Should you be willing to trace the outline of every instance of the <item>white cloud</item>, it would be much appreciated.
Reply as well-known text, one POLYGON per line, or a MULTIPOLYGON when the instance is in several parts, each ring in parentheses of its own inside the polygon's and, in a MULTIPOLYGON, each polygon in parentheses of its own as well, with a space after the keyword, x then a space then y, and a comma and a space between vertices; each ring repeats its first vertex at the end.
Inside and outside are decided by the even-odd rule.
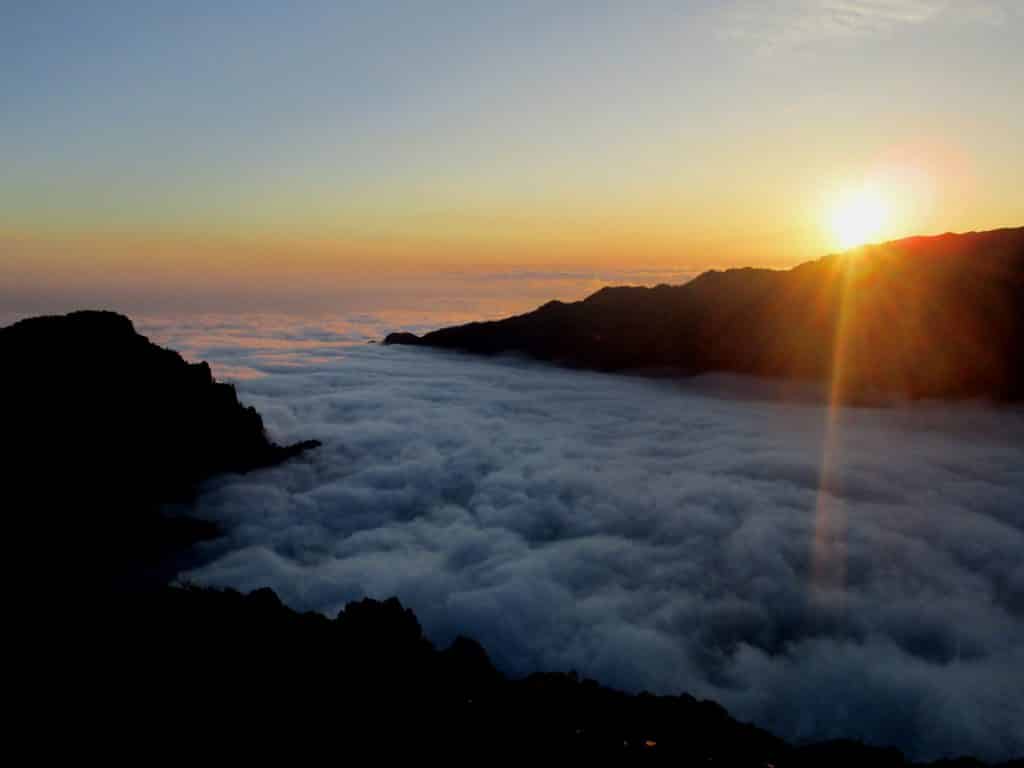
POLYGON ((416 611, 431 638, 443 644, 460 632, 478 638, 507 673, 573 668, 614 686, 706 696, 790 739, 851 737, 898 745, 919 758, 966 752, 996 759, 1024 752, 1024 518, 1024 413, 969 405, 843 412, 836 445, 839 469, 828 509, 843 519, 844 585, 840 591, 815 588, 812 561, 825 413, 819 405, 735 396, 757 386, 732 378, 730 399, 708 396, 722 381, 683 384, 560 370, 521 362, 484 360, 426 350, 351 343, 342 330, 351 323, 258 326, 237 322, 227 330, 158 328, 157 340, 193 338, 192 354, 262 374, 241 383, 241 396, 260 410, 278 440, 322 439, 323 448, 286 466, 211 483, 197 504, 199 514, 225 523, 227 538, 203 550, 209 560, 186 575, 197 582, 251 589, 269 584, 293 607, 335 613, 348 599, 396 595, 416 611))
POLYGON ((791 0, 777 3, 758 0, 739 0, 726 8, 721 27, 723 36, 756 46, 758 50, 767 51, 891 34, 900 29, 943 19, 956 23, 1000 24, 1018 7, 1006 0, 791 0))

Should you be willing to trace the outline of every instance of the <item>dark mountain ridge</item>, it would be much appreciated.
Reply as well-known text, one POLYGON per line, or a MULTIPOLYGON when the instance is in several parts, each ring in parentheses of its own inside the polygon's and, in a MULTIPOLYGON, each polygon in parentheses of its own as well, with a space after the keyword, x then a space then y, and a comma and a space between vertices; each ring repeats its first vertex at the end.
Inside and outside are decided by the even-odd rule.
MULTIPOLYGON (((795 746, 753 725, 738 722, 719 704, 687 695, 626 694, 570 673, 539 672, 521 679, 508 679, 494 667, 484 648, 471 639, 458 636, 448 648, 436 648, 424 635, 416 616, 396 599, 351 601, 333 618, 290 610, 267 588, 244 595, 232 591, 171 587, 126 599, 103 622, 117 630, 79 646, 84 662, 77 668, 69 701, 82 704, 80 725, 118 723, 117 737, 107 744, 112 751, 161 749, 261 756, 283 749, 290 758, 316 755, 325 741, 349 758, 408 755, 422 761, 426 755, 475 764, 507 757, 655 763, 676 766, 721 765, 739 768, 842 766, 904 768, 914 765, 898 751, 845 740, 795 746), (104 691, 103 702, 91 699, 94 690, 104 691)), ((930 763, 935 767, 981 768, 985 764, 970 758, 930 763)))
POLYGON ((793 380, 832 381, 835 395, 842 399, 981 397, 1014 401, 1024 396, 1024 227, 985 232, 909 238, 833 255, 783 271, 748 268, 706 272, 682 286, 607 287, 576 303, 550 302, 531 312, 502 320, 444 328, 419 337, 406 333, 389 334, 384 343, 419 345, 487 355, 517 353, 563 365, 604 371, 671 370, 681 375, 724 372, 793 380))
POLYGON ((131 583, 141 576, 136 566, 217 532, 209 523, 160 514, 162 503, 188 499, 202 481, 222 472, 244 472, 281 462, 317 445, 312 441, 281 447, 268 439, 259 413, 239 402, 233 385, 216 382, 207 363, 188 363, 176 352, 158 346, 136 332, 129 318, 111 312, 85 311, 59 316, 34 317, 0 328, 0 398, 8 497, 13 499, 9 512, 31 541, 41 533, 50 545, 62 551, 63 563, 79 562, 79 553, 88 560, 86 572, 99 579, 131 583))

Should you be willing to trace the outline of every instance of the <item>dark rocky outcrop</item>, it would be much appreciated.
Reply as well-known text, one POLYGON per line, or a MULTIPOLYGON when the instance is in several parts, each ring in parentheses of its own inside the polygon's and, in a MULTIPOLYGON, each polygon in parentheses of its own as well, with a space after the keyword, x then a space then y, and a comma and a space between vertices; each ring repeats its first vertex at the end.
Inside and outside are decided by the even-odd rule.
POLYGON ((215 381, 206 362, 189 364, 177 353, 157 346, 136 332, 129 318, 110 312, 84 311, 66 315, 29 318, 0 329, 0 396, 8 515, 24 529, 20 542, 31 549, 25 556, 43 557, 60 551, 62 565, 87 560, 92 578, 138 578, 138 566, 147 565, 193 541, 216 533, 210 523, 164 516, 159 513, 161 503, 187 499, 202 481, 221 472, 243 472, 281 462, 317 444, 311 441, 282 447, 268 440, 259 413, 239 403, 233 386, 215 381))
POLYGON ((839 396, 849 400, 904 397, 1021 399, 1024 394, 1024 227, 979 233, 910 238, 823 258, 786 271, 747 269, 708 272, 681 286, 605 288, 577 303, 550 302, 532 312, 503 320, 445 328, 420 337, 397 332, 384 339, 386 344, 412 344, 489 355, 515 353, 570 366, 607 371, 669 371, 684 375, 719 371, 795 380, 837 381, 839 396))
MULTIPOLYGON (((395 599, 351 602, 333 620, 317 613, 300 614, 284 606, 269 589, 245 594, 185 587, 126 597, 115 615, 94 618, 118 631, 76 640, 74 672, 58 676, 70 694, 64 702, 82 714, 77 724, 88 732, 111 728, 105 745, 112 755, 141 743, 144 755, 156 745, 169 752, 262 756, 283 750, 292 758, 310 756, 325 748, 354 763, 405 753, 419 760, 502 761, 508 758, 641 761, 676 765, 771 766, 909 766, 900 752, 851 742, 832 742, 805 747, 791 745, 758 728, 736 721, 720 705, 688 696, 628 695, 570 673, 540 673, 518 680, 507 679, 493 667, 484 649, 470 639, 458 638, 445 650, 437 650, 424 636, 416 617, 395 599)), ((982 766, 966 760, 958 765, 982 766)))

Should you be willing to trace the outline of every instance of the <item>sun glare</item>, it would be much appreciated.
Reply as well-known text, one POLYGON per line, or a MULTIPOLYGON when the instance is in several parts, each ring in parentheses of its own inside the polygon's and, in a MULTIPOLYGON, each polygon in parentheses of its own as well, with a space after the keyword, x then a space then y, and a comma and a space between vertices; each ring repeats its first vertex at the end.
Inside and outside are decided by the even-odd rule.
POLYGON ((887 205, 876 191, 866 187, 847 193, 838 199, 832 208, 831 217, 831 228, 836 245, 842 249, 849 249, 877 239, 888 217, 887 205))

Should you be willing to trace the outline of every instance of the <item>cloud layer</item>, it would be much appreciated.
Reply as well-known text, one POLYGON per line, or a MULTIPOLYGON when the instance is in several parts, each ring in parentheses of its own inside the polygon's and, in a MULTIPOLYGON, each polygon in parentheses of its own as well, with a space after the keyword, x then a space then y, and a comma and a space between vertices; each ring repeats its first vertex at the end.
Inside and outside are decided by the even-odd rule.
POLYGON ((1003 23, 1013 14, 1020 12, 1019 5, 1011 0, 791 0, 781 3, 766 3, 759 0, 737 0, 726 7, 722 29, 725 37, 751 43, 765 51, 891 35, 902 28, 911 27, 943 19, 955 24, 967 23, 997 25, 1003 23))
POLYGON ((397 595, 417 612, 430 637, 443 644, 460 632, 476 637, 506 673, 574 669, 612 686, 714 697, 736 714, 794 740, 853 737, 899 746, 917 758, 969 753, 995 759, 1024 753, 1024 440, 1024 413, 975 405, 847 410, 826 435, 826 410, 813 403, 768 399, 756 382, 717 378, 684 384, 552 369, 518 361, 488 361, 425 350, 354 344, 366 319, 320 326, 245 324, 149 327, 156 341, 176 341, 223 373, 242 370, 241 397, 261 410, 276 440, 321 439, 325 446, 304 461, 211 484, 197 503, 199 514, 225 523, 227 538, 206 548, 207 563, 182 576, 195 582, 248 589, 270 585, 293 607, 334 613, 351 598, 397 595), (819 492, 825 454, 831 456, 830 492, 819 492))

